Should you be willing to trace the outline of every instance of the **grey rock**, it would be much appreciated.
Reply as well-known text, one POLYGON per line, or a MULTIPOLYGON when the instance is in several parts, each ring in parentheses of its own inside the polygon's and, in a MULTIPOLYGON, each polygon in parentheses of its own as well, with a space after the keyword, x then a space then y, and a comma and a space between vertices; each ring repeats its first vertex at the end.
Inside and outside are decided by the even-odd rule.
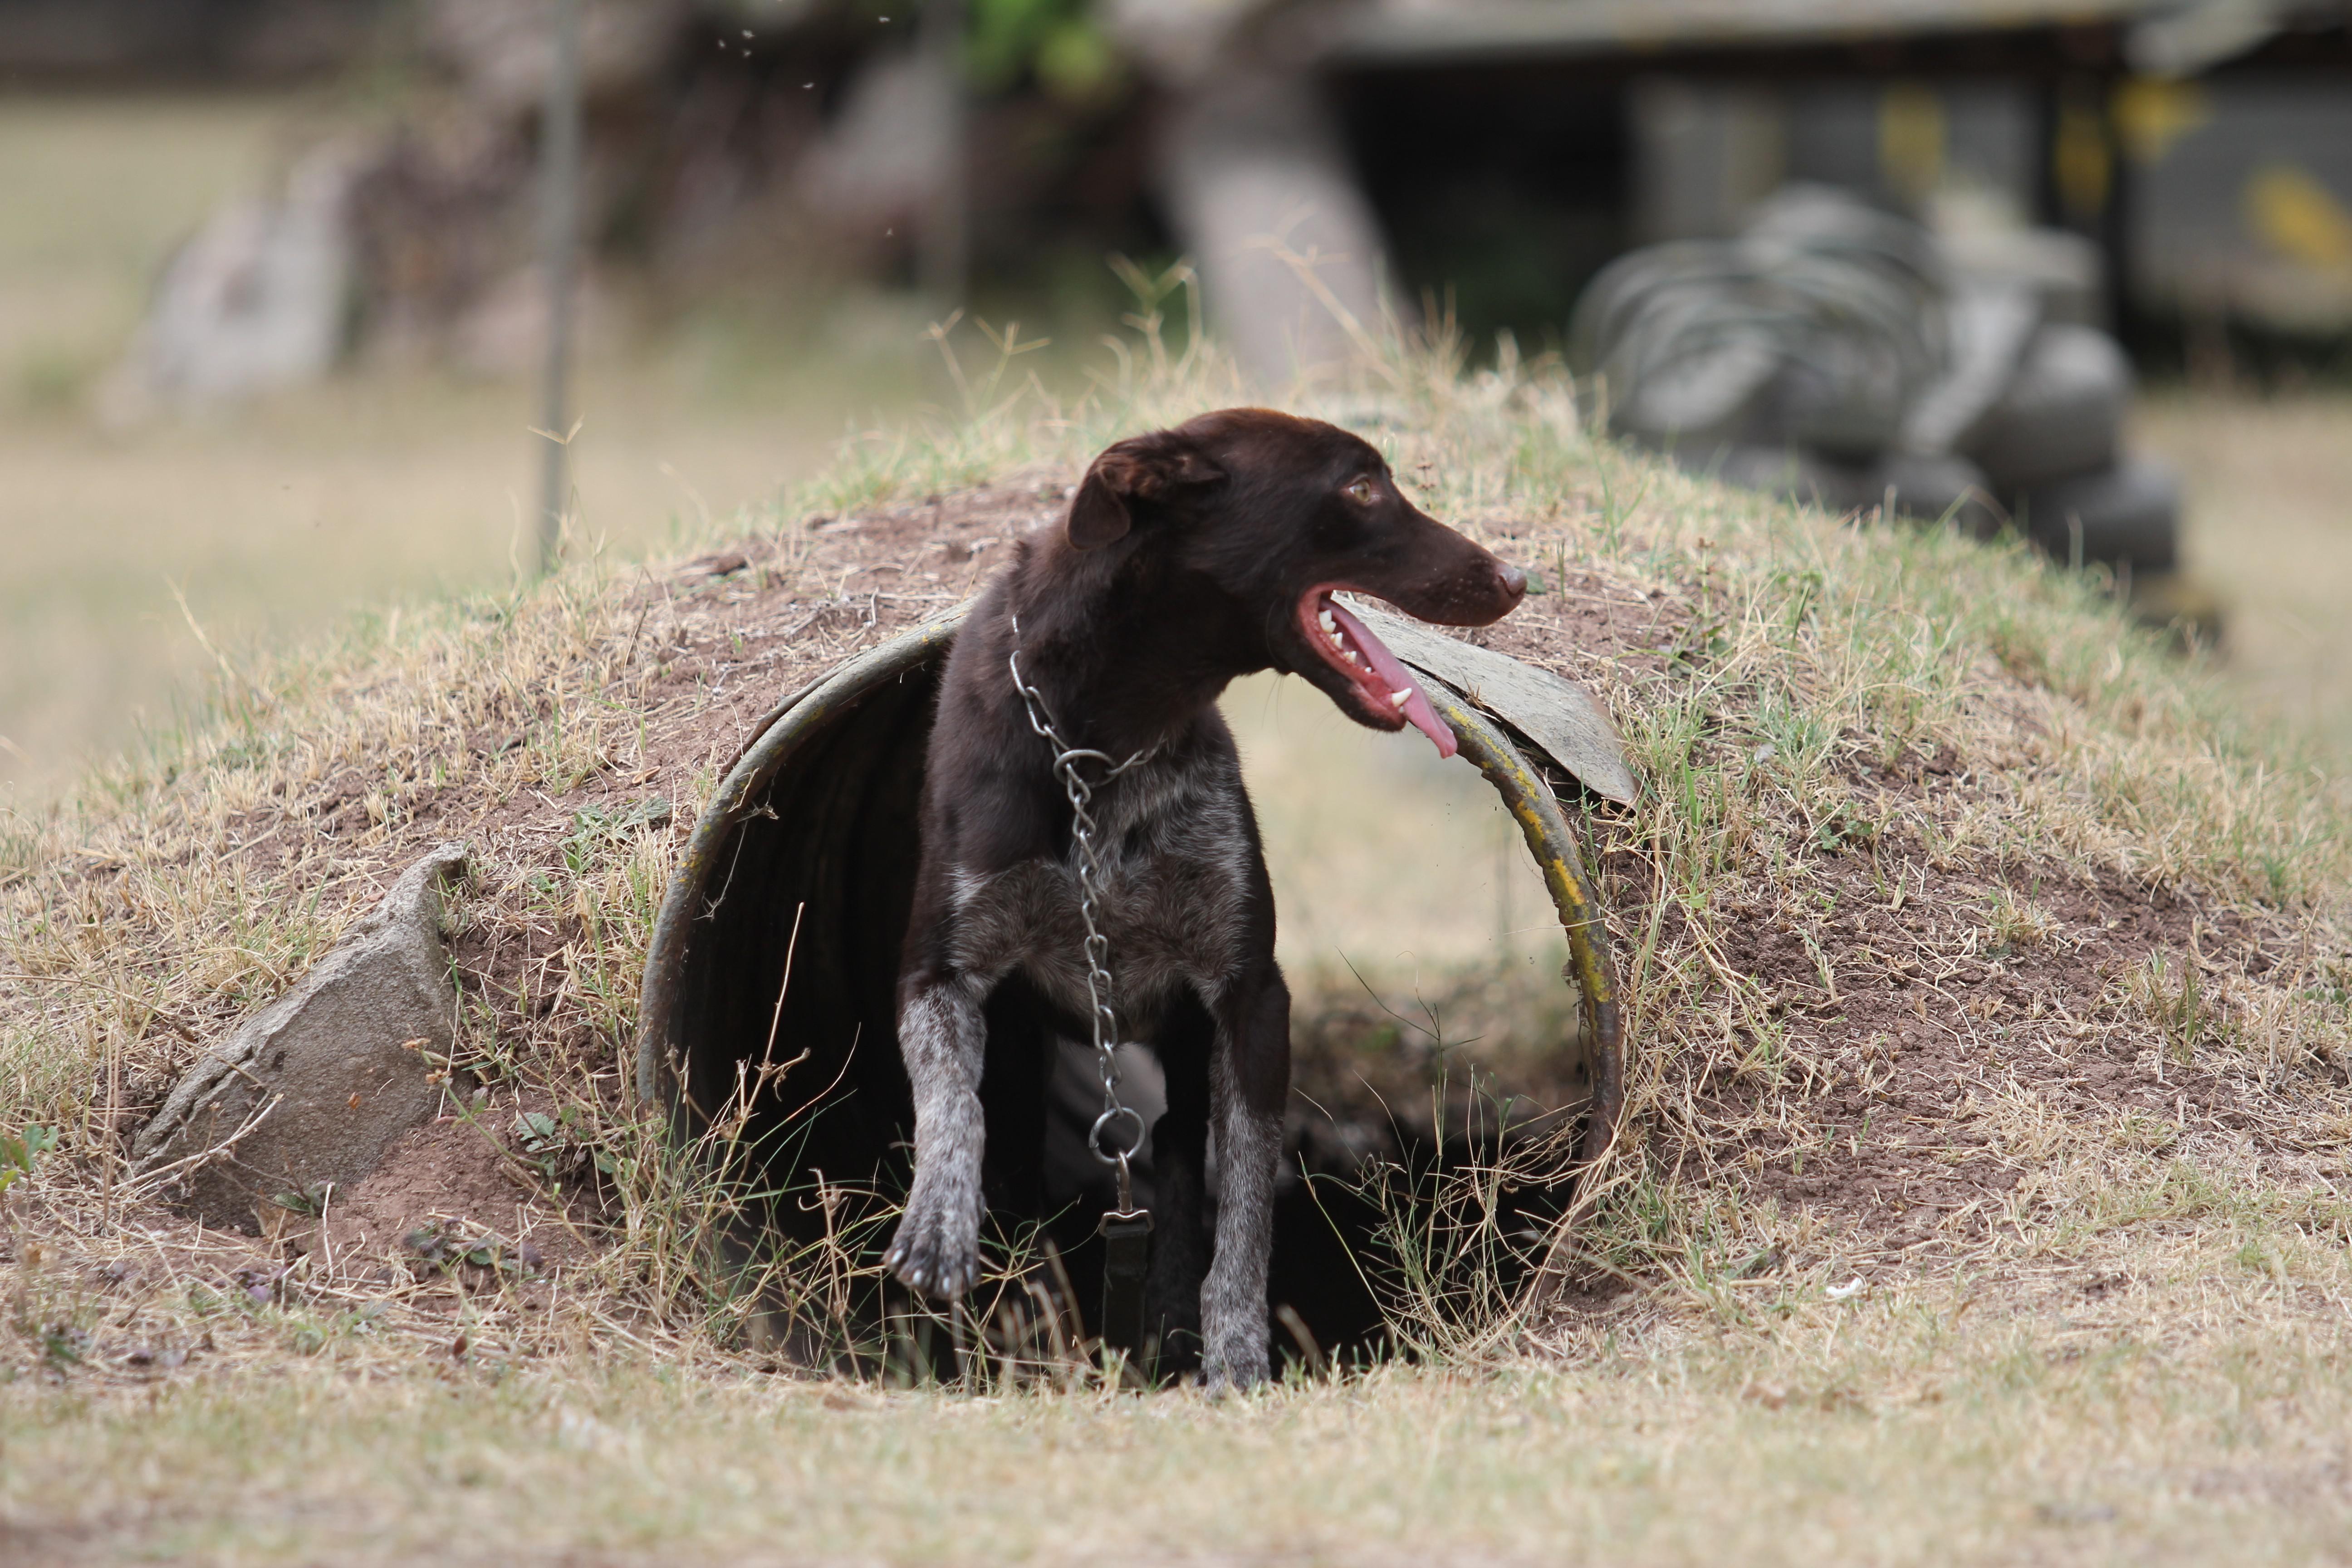
POLYGON ((934 53, 882 53, 869 59, 850 78, 840 113, 794 171, 800 195, 810 206, 847 231, 915 222, 936 205, 956 171, 958 129, 952 108, 954 85, 934 53))
POLYGON ((1401 660, 1515 728, 1585 787, 1608 799, 1628 805, 1637 798, 1637 786, 1613 725, 1598 700, 1577 683, 1494 650, 1479 647, 1358 602, 1352 608, 1401 660))
POLYGON ((133 1145, 134 1161, 142 1174, 163 1177, 187 1209, 215 1226, 256 1229, 258 1211, 281 1194, 313 1192, 324 1183, 347 1189, 371 1173, 394 1139, 432 1115, 440 1095, 425 1052, 446 1058, 452 1047, 456 1002, 440 933, 442 879, 464 866, 466 847, 446 843, 409 868, 375 908, 294 988, 262 1008, 191 1068, 133 1145))
MULTIPOLYGON (((425 56, 457 79, 462 101, 515 122, 535 120, 544 102, 553 58, 554 0, 429 0, 404 9, 425 56)), ((685 0, 587 0, 581 5, 578 65, 583 96, 596 105, 623 101, 650 94, 674 67, 676 47, 690 33, 702 49, 709 47, 708 33, 694 29, 695 7, 685 0)), ((782 29, 807 10, 806 5, 766 5, 759 22, 762 32, 782 29)))

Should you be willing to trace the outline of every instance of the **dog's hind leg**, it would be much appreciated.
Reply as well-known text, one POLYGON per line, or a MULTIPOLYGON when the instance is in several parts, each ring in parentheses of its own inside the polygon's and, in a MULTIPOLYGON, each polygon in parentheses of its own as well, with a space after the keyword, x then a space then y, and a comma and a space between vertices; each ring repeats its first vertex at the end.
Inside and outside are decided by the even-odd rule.
POLYGON ((1191 1372, 1199 1365, 1202 1351, 1202 1291, 1208 1261, 1205 1208, 1206 1146, 1211 1110, 1210 1064, 1218 1031, 1204 1006, 1188 987, 1163 1020, 1154 1047, 1166 1079, 1168 1108, 1151 1131, 1153 1237, 1146 1291, 1146 1321, 1159 1340, 1156 1373, 1164 1378, 1191 1372))
POLYGON ((952 973, 911 986, 900 1005, 899 1035, 916 1113, 916 1169, 908 1205, 885 1258, 885 1265, 905 1284, 940 1300, 954 1300, 977 1280, 984 1121, 979 1093, 987 1042, 982 1000, 971 977, 952 973))
POLYGON ((1289 994, 1278 971, 1269 960, 1250 984, 1221 998, 1218 1036, 1211 1064, 1212 1109, 1218 1144, 1219 1204, 1213 1258, 1202 1293, 1204 1385, 1213 1392, 1251 1386, 1269 1373, 1267 1278, 1272 1240, 1274 1196, 1289 1074, 1289 994))

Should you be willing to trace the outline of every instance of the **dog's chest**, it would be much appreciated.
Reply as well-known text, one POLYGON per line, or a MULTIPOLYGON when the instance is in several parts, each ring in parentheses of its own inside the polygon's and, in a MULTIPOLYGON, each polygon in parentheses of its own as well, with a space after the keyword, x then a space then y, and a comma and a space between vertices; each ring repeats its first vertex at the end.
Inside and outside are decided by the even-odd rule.
MULTIPOLYGON (((1097 852, 1097 921, 1108 942, 1122 1009, 1139 1026, 1181 983, 1213 998, 1243 960, 1249 894, 1259 875, 1246 816, 1250 808, 1237 771, 1211 758, 1186 767, 1144 765, 1095 796, 1097 852)), ((1066 857, 1034 859, 992 874, 954 871, 954 951, 959 967, 992 981, 1018 968, 1055 1002, 1083 1015, 1087 994, 1078 858, 1075 843, 1066 857)))

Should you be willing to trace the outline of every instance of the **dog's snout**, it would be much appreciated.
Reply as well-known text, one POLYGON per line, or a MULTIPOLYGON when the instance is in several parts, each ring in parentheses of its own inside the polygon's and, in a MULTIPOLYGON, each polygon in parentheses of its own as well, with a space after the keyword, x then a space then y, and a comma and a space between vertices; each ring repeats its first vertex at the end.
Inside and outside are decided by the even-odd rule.
POLYGON ((1527 574, 1518 567, 1507 563, 1501 563, 1499 573, 1500 582, 1507 595, 1514 605, 1524 596, 1528 584, 1527 574))

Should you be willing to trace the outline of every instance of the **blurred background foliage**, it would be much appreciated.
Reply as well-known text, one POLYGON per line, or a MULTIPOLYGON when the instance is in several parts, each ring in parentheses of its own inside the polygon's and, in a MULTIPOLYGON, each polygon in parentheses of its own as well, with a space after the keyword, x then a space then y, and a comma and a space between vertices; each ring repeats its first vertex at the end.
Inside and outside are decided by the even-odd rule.
POLYGON ((1124 63, 1093 16, 1088 0, 971 0, 967 57, 971 84, 982 92, 1002 93, 1029 79, 1057 99, 1077 103, 1100 100, 1125 85, 1124 63))

